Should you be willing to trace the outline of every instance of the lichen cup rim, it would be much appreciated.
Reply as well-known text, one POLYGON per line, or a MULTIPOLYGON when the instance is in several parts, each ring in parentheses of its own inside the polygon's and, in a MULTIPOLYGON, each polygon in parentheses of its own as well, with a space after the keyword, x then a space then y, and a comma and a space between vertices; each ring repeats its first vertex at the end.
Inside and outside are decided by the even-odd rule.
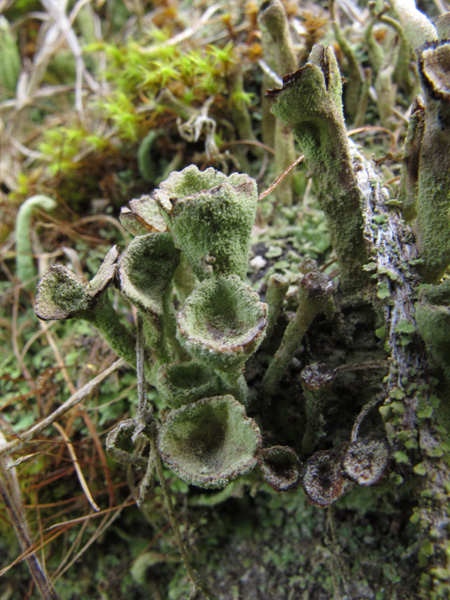
POLYGON ((180 252, 176 249, 171 234, 164 232, 152 232, 134 237, 118 260, 117 271, 120 293, 129 301, 141 310, 158 316, 163 313, 163 297, 165 292, 171 284, 174 271, 178 265, 180 252), (152 274, 152 281, 141 282, 143 271, 148 278, 152 274), (164 260, 164 268, 156 268, 164 260), (135 268, 137 263, 140 268, 135 268))
MULTIPOLYGON (((234 353, 238 359, 238 356, 247 355, 246 350, 250 349, 248 356, 257 348, 263 337, 267 324, 267 316, 268 308, 266 304, 260 301, 258 294, 234 275, 223 276, 203 281, 187 299, 182 309, 177 315, 178 330, 181 337, 195 353, 196 348, 200 351, 232 356, 234 353), (253 324, 243 333, 236 335, 231 327, 229 338, 225 334, 220 340, 218 335, 214 333, 214 328, 206 325, 202 329, 202 335, 195 331, 195 327, 189 321, 188 312, 198 297, 202 301, 201 294, 203 290, 215 285, 226 282, 239 287, 242 291, 247 293, 247 298, 254 301, 254 307, 257 314, 253 324)), ((218 293, 215 289, 211 294, 218 293)))
POLYGON ((231 394, 202 399, 194 403, 183 406, 170 412, 158 434, 158 446, 164 463, 182 479, 190 484, 205 488, 220 488, 253 469, 257 463, 257 453, 262 443, 262 437, 258 426, 254 420, 246 416, 244 407, 231 394))
POLYGON ((198 194, 203 194, 217 188, 226 183, 228 183, 233 186, 242 186, 246 181, 251 179, 249 175, 245 173, 234 173, 227 175, 212 167, 208 167, 202 171, 195 165, 192 164, 179 171, 172 172, 166 180, 162 182, 159 186, 153 193, 153 197, 163 211, 170 215, 172 211, 174 202, 190 202, 194 200, 198 194), (183 191, 183 177, 191 177, 190 186, 186 186, 186 191, 183 191), (194 179, 198 180, 196 181, 194 186, 194 179))
POLYGON ((166 363, 160 366, 156 375, 156 386, 161 397, 165 404, 172 409, 176 409, 182 406, 196 401, 202 398, 209 397, 219 392, 219 377, 208 367, 199 361, 193 360, 188 361, 175 361, 170 363, 166 363), (186 378, 187 384, 182 386, 177 382, 177 378, 180 374, 186 378), (196 379, 196 375, 195 371, 200 372, 201 376, 196 379))

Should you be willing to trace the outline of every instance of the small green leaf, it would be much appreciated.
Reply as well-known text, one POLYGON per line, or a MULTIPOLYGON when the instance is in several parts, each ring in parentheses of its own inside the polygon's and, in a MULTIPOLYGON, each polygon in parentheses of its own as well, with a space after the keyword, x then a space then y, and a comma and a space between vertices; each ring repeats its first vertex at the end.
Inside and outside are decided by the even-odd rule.
POLYGON ((411 334, 415 332, 415 326, 412 322, 404 320, 401 320, 397 325, 395 329, 396 332, 399 333, 411 334))
POLYGON ((410 462, 409 458, 406 453, 405 453, 401 451, 398 451, 394 453, 394 457, 397 463, 404 464, 409 464, 410 462))
POLYGON ((369 272, 375 271, 377 268, 377 263, 373 262, 371 262, 364 265, 363 266, 363 270, 369 272))
POLYGON ((428 406, 419 410, 418 409, 417 416, 420 418, 426 419, 431 417, 433 413, 433 409, 432 406, 428 406))
POLYGON ((396 387, 392 389, 390 393, 390 397, 395 399, 397 400, 401 400, 405 398, 405 393, 401 388, 397 387, 396 387))
POLYGON ((414 472, 418 475, 426 475, 427 471, 426 463, 422 462, 414 466, 414 472))
POLYGON ((379 282, 378 285, 377 297, 380 299, 386 299, 390 297, 390 290, 386 282, 379 282))
POLYGON ((375 330, 375 334, 378 338, 382 340, 385 339, 386 335, 386 327, 384 324, 383 326, 375 330))

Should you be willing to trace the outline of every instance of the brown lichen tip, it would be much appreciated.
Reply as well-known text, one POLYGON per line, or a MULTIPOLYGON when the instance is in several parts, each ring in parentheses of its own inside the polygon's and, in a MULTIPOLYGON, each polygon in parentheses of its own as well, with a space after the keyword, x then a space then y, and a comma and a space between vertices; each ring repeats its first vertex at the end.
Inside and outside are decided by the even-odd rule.
POLYGON ((306 366, 301 372, 300 377, 302 387, 312 391, 331 387, 336 377, 336 371, 329 368, 323 363, 319 362, 316 362, 306 366))
POLYGON ((94 278, 88 282, 62 265, 54 265, 43 277, 39 283, 37 289, 35 312, 38 317, 43 320, 61 320, 86 316, 95 306, 99 298, 105 291, 114 279, 116 271, 116 263, 119 252, 115 245, 107 254, 94 278))
POLYGON ((292 448, 285 446, 273 446, 273 447, 261 449, 258 454, 257 458, 259 466, 266 482, 270 487, 276 491, 287 491, 299 485, 301 480, 301 467, 299 459, 292 448))
POLYGON ((367 438, 350 443, 344 456, 343 463, 343 468, 346 474, 354 481, 360 485, 365 486, 369 486, 378 482, 385 472, 389 459, 390 452, 388 442, 384 439, 379 439, 367 438))
POLYGON ((325 274, 319 271, 312 271, 303 276, 299 286, 309 298, 327 298, 333 291, 335 286, 332 280, 325 274))
POLYGON ((265 97, 270 101, 276 99, 279 94, 292 84, 301 78, 305 71, 306 65, 302 67, 291 73, 286 74, 283 78, 283 84, 281 88, 275 88, 266 90, 265 97))
POLYGON ((304 466, 303 475, 303 488, 309 501, 316 506, 327 507, 337 500, 343 494, 345 481, 341 465, 342 461, 342 449, 335 449, 331 450, 321 451, 316 453, 308 459, 304 466))
POLYGON ((167 226, 160 212, 160 208, 155 199, 151 196, 147 195, 143 195, 142 197, 129 201, 129 207, 122 207, 119 218, 121 223, 126 230, 133 235, 142 235, 153 232, 163 232, 167 231, 167 226))
POLYGON ((272 89, 266 91, 265 96, 270 100, 275 100, 280 93, 293 86, 303 78, 311 77, 320 81, 323 85, 324 90, 337 85, 335 70, 337 66, 336 60, 333 51, 330 47, 325 47, 320 44, 316 44, 313 48, 308 58, 308 62, 305 65, 293 72, 288 74, 283 77, 283 87, 272 89))
POLYGON ((158 446, 164 463, 187 483, 205 488, 215 488, 224 487, 230 482, 254 468, 256 464, 256 455, 261 443, 261 434, 255 421, 247 417, 243 406, 230 395, 203 399, 170 412, 158 435, 158 446))
POLYGON ((439 100, 444 100, 447 104, 450 100, 450 41, 445 40, 443 41, 435 41, 424 45, 418 52, 418 59, 419 71, 422 85, 432 98, 439 100))

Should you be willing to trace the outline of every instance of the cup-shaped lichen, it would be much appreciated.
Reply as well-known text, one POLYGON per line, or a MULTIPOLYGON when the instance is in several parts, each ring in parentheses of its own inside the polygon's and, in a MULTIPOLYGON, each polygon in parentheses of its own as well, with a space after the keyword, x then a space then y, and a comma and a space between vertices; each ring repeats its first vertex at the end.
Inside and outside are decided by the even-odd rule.
POLYGON ((135 364, 135 341, 129 330, 120 323, 118 316, 112 307, 105 292, 115 277, 117 265, 118 250, 115 245, 108 253, 94 278, 89 283, 62 265, 55 265, 44 275, 38 286, 35 310, 37 316, 43 320, 61 320, 73 318, 78 318, 86 320, 97 327, 109 345, 123 358, 131 364, 135 364))
POLYGON ((377 483, 383 475, 386 469, 389 459, 389 447, 386 439, 373 439, 367 438, 350 443, 344 456, 343 463, 343 468, 346 474, 354 481, 363 486, 368 486, 377 483))
POLYGON ((341 283, 346 289, 353 291, 367 284, 367 274, 362 267, 368 260, 363 231, 363 221, 361 205, 361 194, 354 174, 350 149, 344 120, 342 102, 342 83, 337 60, 331 47, 324 48, 320 45, 315 45, 306 64, 295 72, 284 77, 282 89, 268 90, 266 95, 270 101, 273 114, 292 129, 310 169, 320 177, 320 206, 326 215, 332 243, 341 267, 341 283))
POLYGON ((206 488, 224 487, 239 476, 246 473, 256 465, 256 455, 261 443, 261 435, 257 424, 245 415, 244 407, 230 395, 203 399, 170 412, 159 432, 158 443, 162 458, 166 465, 187 483, 206 488))
POLYGON ((238 378, 248 357, 256 350, 263 338, 266 325, 267 305, 259 301, 259 296, 236 276, 210 278, 202 282, 187 299, 182 310, 177 315, 179 333, 189 352, 196 358, 223 375, 238 378))
POLYGON ((36 304, 36 313, 39 318, 43 320, 61 320, 83 315, 93 306, 93 300, 89 290, 87 282, 63 265, 54 265, 44 276, 41 280, 37 289, 36 304))
POLYGON ((191 165, 182 171, 172 173, 166 181, 154 193, 154 197, 162 209, 164 217, 179 247, 184 251, 189 262, 196 275, 201 279, 214 274, 236 274, 241 278, 245 277, 248 265, 248 256, 251 230, 255 219, 258 194, 255 181, 247 175, 234 173, 228 177, 210 167, 202 172, 195 166, 191 165))
POLYGON ((216 374, 204 364, 196 361, 191 361, 186 363, 180 362, 175 362, 162 365, 158 371, 156 379, 156 386, 160 395, 165 403, 171 408, 175 409, 203 398, 219 393, 220 389, 220 380, 216 374))
POLYGON ((314 505, 325 507, 330 505, 338 499, 342 494, 344 490, 345 481, 341 465, 342 461, 341 449, 316 452, 305 464, 303 475, 303 488, 309 501, 314 505))
POLYGON ((147 468, 147 459, 137 454, 135 450, 133 438, 136 432, 136 423, 135 419, 127 419, 119 423, 114 429, 110 431, 106 439, 106 449, 109 456, 118 462, 125 464, 133 464, 143 469, 147 468))
POLYGON ((43 320, 61 320, 76 317, 84 318, 92 310, 101 294, 105 291, 114 279, 116 270, 116 263, 118 256, 118 250, 115 245, 107 254, 96 275, 89 283, 62 265, 54 265, 44 276, 37 287, 36 306, 36 315, 43 320))
POLYGON ((286 446, 274 446, 269 448, 265 448, 260 451, 258 455, 258 463, 267 484, 273 489, 277 491, 286 491, 299 485, 301 475, 300 468, 300 462, 294 450, 286 446))
POLYGON ((149 233, 149 234, 136 237, 129 245, 125 252, 120 256, 118 273, 121 293, 131 302, 143 311, 158 315, 163 314, 163 301, 164 295, 172 279, 174 271, 179 261, 179 251, 175 247, 170 233, 149 233))

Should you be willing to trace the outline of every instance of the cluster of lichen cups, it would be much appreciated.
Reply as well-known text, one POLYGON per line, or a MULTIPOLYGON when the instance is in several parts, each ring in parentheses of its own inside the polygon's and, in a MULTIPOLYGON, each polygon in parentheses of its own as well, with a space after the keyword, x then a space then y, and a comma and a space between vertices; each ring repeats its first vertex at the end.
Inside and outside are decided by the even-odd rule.
MULTIPOLYGON (((266 482, 277 491, 285 491, 302 483, 309 499, 319 505, 329 505, 346 489, 345 452, 313 455, 306 463, 302 473, 296 453, 283 445, 263 449, 261 434, 256 421, 246 416, 245 407, 248 391, 243 372, 246 362, 263 340, 268 321, 268 307, 243 280, 247 271, 250 237, 256 214, 257 196, 256 182, 245 174, 225 175, 211 168, 201 172, 193 165, 174 173, 152 194, 130 202, 130 208, 122 209, 121 222, 134 238, 122 254, 114 247, 109 251, 96 276, 89 283, 59 264, 52 267, 39 283, 35 312, 43 320, 81 318, 95 325, 112 348, 131 365, 136 365, 136 336, 121 322, 108 297, 107 290, 112 283, 140 314, 145 376, 170 410, 158 430, 157 443, 163 462, 185 481, 204 488, 224 486, 258 466, 266 482), (338 473, 340 483, 329 489, 330 471, 338 473)), ((146 427, 140 415, 119 424, 107 437, 107 450, 113 458, 145 469, 147 460, 136 452, 136 442, 146 427)), ((361 463, 366 443, 355 459, 361 463)), ((370 464, 364 464, 364 473, 373 468, 370 464)))
MULTIPOLYGON (((211 168, 201 172, 193 165, 180 172, 174 172, 153 194, 131 202, 130 207, 122 211, 121 221, 134 238, 121 255, 115 246, 111 249, 93 280, 88 283, 61 265, 54 266, 40 281, 36 302, 36 313, 42 319, 82 318, 94 324, 112 348, 131 365, 136 363, 135 336, 120 321, 109 300, 106 290, 112 283, 136 307, 142 317, 146 378, 158 390, 162 399, 170 409, 158 433, 158 447, 164 462, 186 482, 204 487, 222 487, 257 464, 256 456, 261 444, 261 435, 256 422, 245 415, 247 389, 243 374, 244 364, 262 341, 267 322, 267 307, 243 280, 246 275, 251 231, 256 215, 257 194, 256 183, 248 175, 234 174, 228 177, 211 168), (175 304, 181 305, 176 315, 175 304)), ((109 441, 114 440, 131 450, 133 433, 131 422, 112 433, 109 441)), ((140 467, 143 461, 134 460, 140 467)))

